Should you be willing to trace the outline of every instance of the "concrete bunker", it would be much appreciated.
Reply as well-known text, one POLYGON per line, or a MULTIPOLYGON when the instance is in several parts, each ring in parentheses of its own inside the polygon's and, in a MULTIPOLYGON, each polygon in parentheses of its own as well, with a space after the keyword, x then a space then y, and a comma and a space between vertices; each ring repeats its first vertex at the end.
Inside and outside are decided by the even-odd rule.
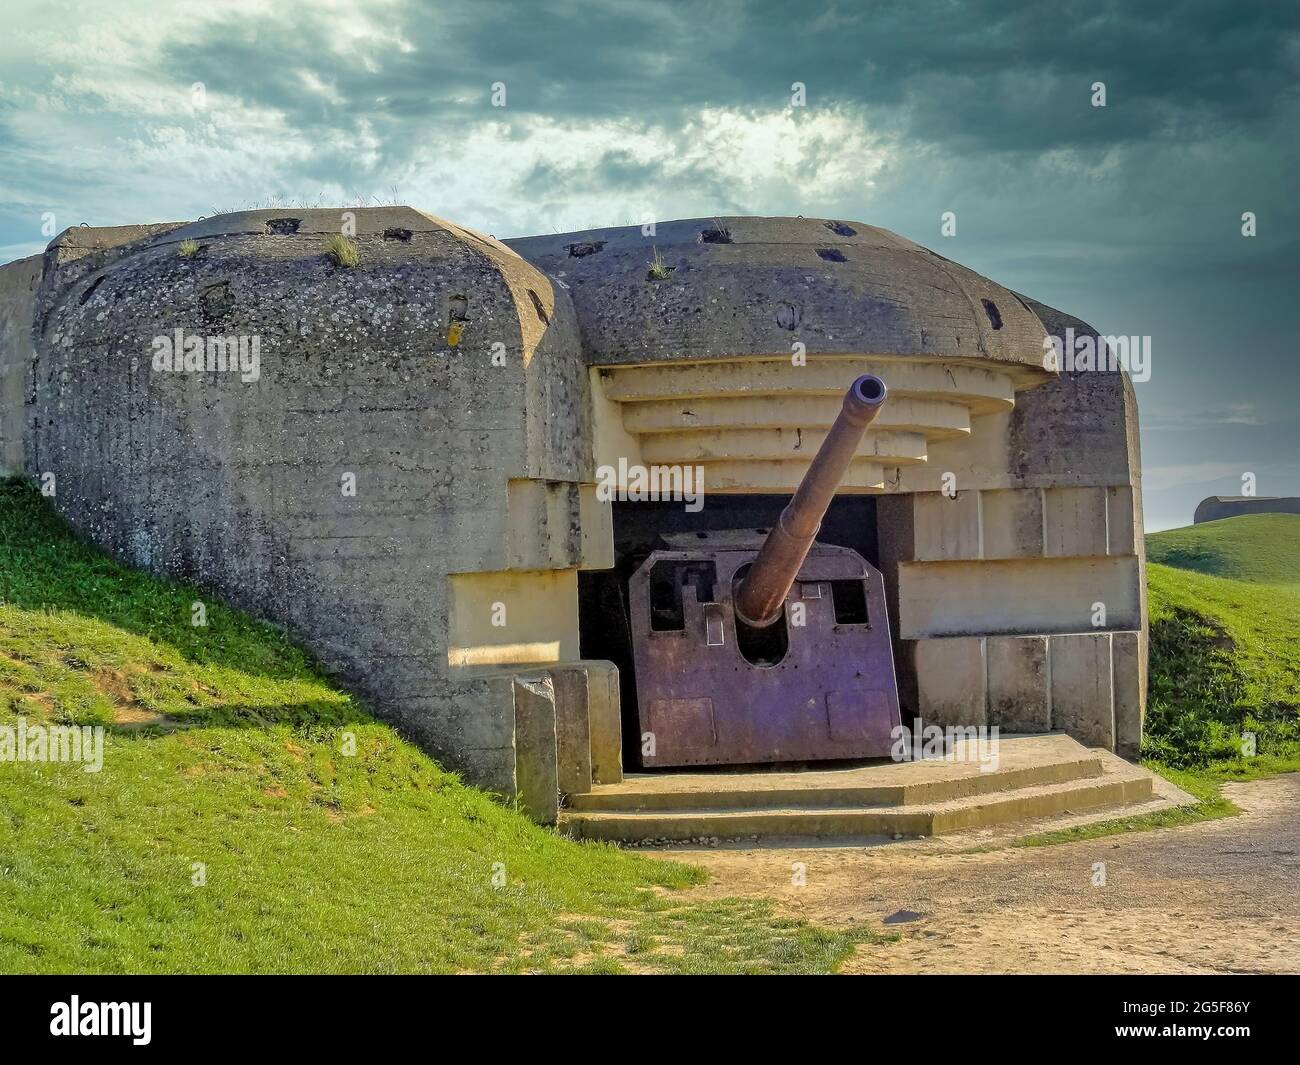
POLYGON ((56 505, 80 532, 121 559, 200 584, 291 630, 330 670, 445 763, 553 822, 563 798, 621 778, 636 687, 612 629, 610 595, 663 536, 771 528, 831 428, 846 388, 861 373, 882 378, 891 401, 855 449, 820 534, 826 545, 853 550, 881 575, 902 716, 1022 732, 1063 731, 1086 743, 1132 755, 1140 742, 1146 659, 1139 463, 1133 390, 1123 372, 1061 371, 1044 364, 1045 341, 1095 331, 896 235, 850 220, 726 217, 659 223, 652 237, 633 227, 497 241, 405 207, 352 211, 361 264, 336 270, 320 247, 344 222, 340 211, 246 212, 186 224, 67 230, 41 256, 0 267, 0 440, 7 469, 57 479, 56 505), (180 333, 260 338, 261 376, 152 372, 150 343, 180 333), (704 508, 626 499, 633 471, 659 466, 704 470, 704 508), (178 255, 181 240, 200 241, 201 256, 178 255), (339 491, 344 474, 354 474, 355 495, 339 491))

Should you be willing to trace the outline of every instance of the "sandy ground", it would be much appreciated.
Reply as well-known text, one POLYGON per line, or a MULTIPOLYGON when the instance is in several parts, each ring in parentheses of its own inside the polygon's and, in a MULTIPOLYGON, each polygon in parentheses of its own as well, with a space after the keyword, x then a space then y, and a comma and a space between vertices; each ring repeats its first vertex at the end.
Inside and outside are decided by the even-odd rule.
POLYGON ((1241 816, 1175 829, 1152 831, 1055 846, 962 854, 906 845, 821 849, 703 850, 680 855, 709 869, 713 878, 700 895, 773 895, 784 912, 829 926, 861 923, 902 937, 895 943, 863 945, 843 970, 850 973, 1212 973, 1300 972, 1300 773, 1226 787, 1224 792, 1244 810, 1241 816), (796 862, 805 866, 803 887, 796 885, 796 862), (1095 884, 1098 863, 1104 864, 1104 884, 1095 884))

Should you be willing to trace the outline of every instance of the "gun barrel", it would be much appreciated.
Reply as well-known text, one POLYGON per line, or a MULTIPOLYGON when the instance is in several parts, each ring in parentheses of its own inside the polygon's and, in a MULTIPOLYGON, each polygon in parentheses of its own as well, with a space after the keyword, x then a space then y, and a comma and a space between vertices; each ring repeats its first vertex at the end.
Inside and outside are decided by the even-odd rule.
POLYGON ((815 539, 822 520, 868 428, 888 396, 884 381, 873 375, 862 375, 848 388, 842 408, 789 504, 784 508, 775 527, 770 532, 735 595, 735 610, 741 621, 754 628, 764 628, 780 618, 784 600, 815 539))

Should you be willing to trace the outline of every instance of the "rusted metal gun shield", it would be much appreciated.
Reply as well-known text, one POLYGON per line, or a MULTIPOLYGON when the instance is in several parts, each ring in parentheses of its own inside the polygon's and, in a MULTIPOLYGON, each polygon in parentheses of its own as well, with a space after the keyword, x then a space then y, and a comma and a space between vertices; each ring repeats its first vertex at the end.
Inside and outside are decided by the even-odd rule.
POLYGON ((901 722, 883 583, 880 573, 850 549, 815 543, 798 572, 784 603, 789 645, 783 661, 771 666, 754 666, 740 654, 731 586, 737 570, 755 560, 756 550, 654 551, 632 576, 629 591, 639 726, 642 734, 653 733, 653 753, 642 753, 646 767, 787 762, 875 757, 889 755, 892 730, 901 722), (650 575, 656 563, 668 559, 716 564, 715 603, 701 604, 690 584, 683 589, 683 629, 657 632, 651 628, 650 575), (836 624, 830 581, 866 580, 867 624, 836 624), (804 625, 790 624, 795 603, 801 605, 804 625))

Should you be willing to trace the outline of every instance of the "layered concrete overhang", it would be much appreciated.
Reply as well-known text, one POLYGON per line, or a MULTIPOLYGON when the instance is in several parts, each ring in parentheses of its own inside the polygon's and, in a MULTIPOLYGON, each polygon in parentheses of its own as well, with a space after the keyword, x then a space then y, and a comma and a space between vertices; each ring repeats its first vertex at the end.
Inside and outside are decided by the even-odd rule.
POLYGON ((598 466, 620 457, 635 465, 703 465, 710 491, 792 491, 834 419, 846 384, 862 373, 877 373, 889 382, 891 400, 863 442, 843 488, 847 491, 881 491, 900 468, 926 463, 933 442, 971 436, 973 418, 1012 409, 1016 393, 1054 378, 1045 364, 1047 330, 1033 310, 1013 292, 898 235, 851 220, 723 217, 657 223, 652 234, 636 226, 519 239, 506 242, 569 291, 581 322, 585 358, 592 368, 598 466))

